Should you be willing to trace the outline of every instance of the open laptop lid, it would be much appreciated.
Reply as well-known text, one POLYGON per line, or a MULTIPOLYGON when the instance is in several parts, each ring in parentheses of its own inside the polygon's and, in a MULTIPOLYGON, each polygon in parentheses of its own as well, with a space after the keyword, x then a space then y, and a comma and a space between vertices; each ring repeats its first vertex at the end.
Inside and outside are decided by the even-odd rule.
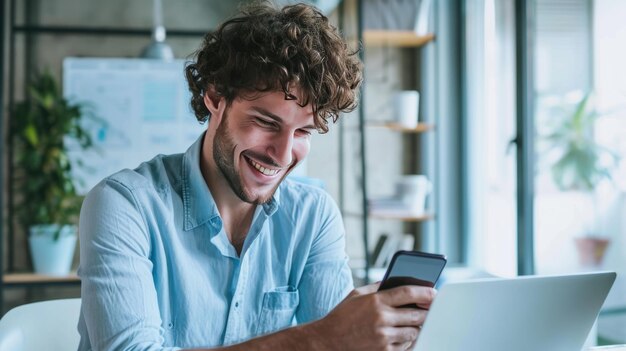
POLYGON ((561 351, 580 350, 616 277, 615 272, 601 272, 559 276, 532 276, 509 279, 485 279, 445 284, 441 289, 431 308, 414 351, 430 351, 434 350, 457 351, 475 350, 488 351, 561 351))

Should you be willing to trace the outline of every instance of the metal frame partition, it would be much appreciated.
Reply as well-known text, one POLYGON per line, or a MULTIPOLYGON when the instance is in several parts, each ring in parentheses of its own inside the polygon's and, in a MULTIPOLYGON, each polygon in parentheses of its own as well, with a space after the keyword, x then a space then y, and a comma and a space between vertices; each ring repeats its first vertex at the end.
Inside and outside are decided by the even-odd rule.
POLYGON ((517 249, 518 275, 529 275, 534 274, 534 220, 533 216, 534 178, 534 123, 533 108, 534 104, 533 95, 533 51, 534 39, 533 35, 534 7, 534 0, 516 0, 515 4, 516 66, 516 94, 517 134, 515 141, 517 148, 517 249))
MULTIPOLYGON (((4 266, 3 264, 2 255, 4 248, 3 236, 4 232, 4 179, 5 165, 4 154, 5 150, 4 146, 5 134, 4 126, 5 118, 4 92, 5 78, 4 74, 5 70, 5 64, 4 60, 5 56, 5 16, 6 4, 4 0, 0 0, 0 9, 3 15, 0 16, 0 277, 3 273, 4 266)), ((0 314, 2 311, 2 302, 4 301, 3 286, 3 279, 0 279, 0 314)))

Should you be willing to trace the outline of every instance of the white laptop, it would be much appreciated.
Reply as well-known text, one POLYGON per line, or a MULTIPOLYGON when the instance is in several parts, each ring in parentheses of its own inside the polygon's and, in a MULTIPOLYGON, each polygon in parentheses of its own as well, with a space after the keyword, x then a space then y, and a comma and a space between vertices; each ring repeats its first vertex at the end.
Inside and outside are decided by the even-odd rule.
POLYGON ((532 276, 509 279, 484 279, 445 284, 440 290, 431 308, 414 351, 577 351, 581 349, 594 323, 602 305, 616 277, 615 272, 601 272, 559 276, 532 276))

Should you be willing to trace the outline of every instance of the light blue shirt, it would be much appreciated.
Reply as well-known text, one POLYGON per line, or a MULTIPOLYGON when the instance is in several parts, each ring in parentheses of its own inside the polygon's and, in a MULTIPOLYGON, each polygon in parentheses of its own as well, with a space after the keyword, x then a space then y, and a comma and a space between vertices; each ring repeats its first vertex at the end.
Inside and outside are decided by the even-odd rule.
POLYGON ((80 218, 80 277, 82 281, 82 307, 78 328, 81 338, 79 350, 174 350, 178 348, 213 347, 237 343, 299 323, 309 322, 323 317, 350 292, 353 285, 345 251, 344 227, 337 206, 326 192, 316 187, 285 180, 268 203, 257 207, 240 257, 229 241, 216 205, 200 170, 201 137, 185 154, 159 156, 133 170, 124 170, 105 179, 90 191, 84 202, 80 218))

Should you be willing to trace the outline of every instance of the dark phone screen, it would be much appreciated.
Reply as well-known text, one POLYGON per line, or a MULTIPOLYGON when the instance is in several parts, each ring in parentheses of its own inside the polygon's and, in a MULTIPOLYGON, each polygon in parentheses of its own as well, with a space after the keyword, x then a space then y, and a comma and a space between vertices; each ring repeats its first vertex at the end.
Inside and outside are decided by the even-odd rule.
POLYGON ((384 290, 403 285, 416 285, 434 287, 435 284, 446 262, 445 258, 434 257, 405 254, 399 254, 394 261, 385 279, 381 284, 379 290, 384 290))

